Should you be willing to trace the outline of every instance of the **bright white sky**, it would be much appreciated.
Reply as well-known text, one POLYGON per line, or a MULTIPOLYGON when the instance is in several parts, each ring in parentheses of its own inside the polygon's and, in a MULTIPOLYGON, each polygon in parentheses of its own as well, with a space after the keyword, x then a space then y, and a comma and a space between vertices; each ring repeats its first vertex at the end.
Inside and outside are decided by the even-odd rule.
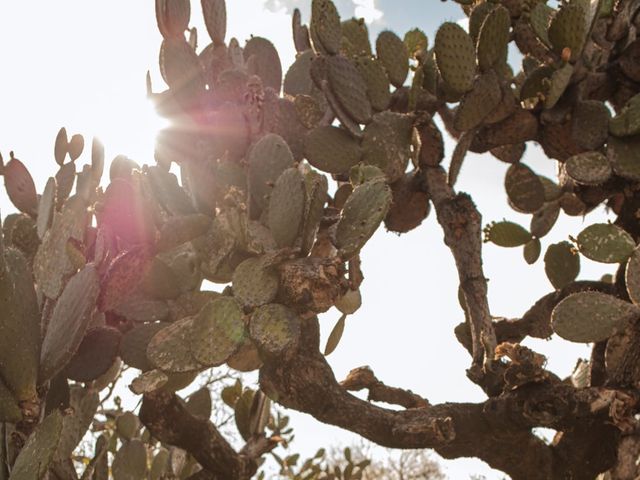
MULTIPOLYGON (((141 163, 153 163, 153 134, 162 124, 145 100, 145 73, 150 69, 156 92, 162 88, 157 62, 161 38, 156 27, 153 2, 78 0, 0 2, 0 63, 3 72, 0 93, 0 150, 6 160, 11 149, 30 168, 40 192, 48 176, 54 175, 53 144, 58 128, 65 125, 69 134, 82 133, 88 145, 92 135, 98 135, 105 143, 108 159, 123 153, 141 163)), ((351 368, 369 364, 380 379, 391 385, 412 389, 434 403, 448 401, 483 401, 483 393, 464 377, 470 358, 454 338, 453 329, 463 318, 456 296, 458 282, 452 257, 442 242, 441 232, 433 214, 419 229, 400 237, 380 230, 363 250, 363 307, 349 319, 341 344, 329 358, 338 379, 343 379, 351 368)), ((485 266, 490 288, 490 306, 495 316, 519 317, 535 300, 552 290, 544 274, 542 260, 532 267, 525 265, 520 249, 506 250, 488 244, 485 249, 485 266)), ((292 62, 294 53, 290 37, 290 7, 300 6, 308 22, 308 0, 228 0, 228 38, 235 36, 243 43, 252 33, 271 39, 281 53, 284 66, 292 62)), ((435 26, 445 20, 458 20, 460 11, 450 2, 430 1, 427 9, 423 0, 404 1, 402 11, 393 0, 337 0, 343 18, 356 14, 366 19, 373 34, 386 27, 401 35, 412 26, 422 27, 432 40, 435 26)), ((502 183, 507 166, 489 156, 469 155, 457 187, 472 194, 486 222, 506 218, 528 225, 528 218, 508 209, 502 183)), ((303 454, 312 454, 320 447, 351 442, 356 436, 322 424, 303 414, 291 414, 297 432, 295 448, 303 454)), ((587 347, 556 340, 528 342, 543 353, 550 354, 549 367, 561 376, 569 375, 578 356, 588 357, 587 347)), ((449 478, 465 478, 472 473, 483 473, 489 478, 501 478, 478 460, 444 461, 449 478)), ((582 218, 570 218, 543 241, 543 248, 581 230, 582 218)), ((536 172, 553 176, 555 164, 530 145, 526 160, 536 172)), ((192 22, 199 30, 201 48, 207 44, 198 2, 193 2, 192 22)), ((582 259, 582 278, 598 278, 606 269, 582 259)), ((321 319, 325 339, 339 315, 332 310, 321 319)), ((0 194, 2 215, 14 211, 3 190, 0 194)), ((89 162, 88 150, 80 161, 89 162)), ((604 218, 600 211, 589 218, 604 218)))

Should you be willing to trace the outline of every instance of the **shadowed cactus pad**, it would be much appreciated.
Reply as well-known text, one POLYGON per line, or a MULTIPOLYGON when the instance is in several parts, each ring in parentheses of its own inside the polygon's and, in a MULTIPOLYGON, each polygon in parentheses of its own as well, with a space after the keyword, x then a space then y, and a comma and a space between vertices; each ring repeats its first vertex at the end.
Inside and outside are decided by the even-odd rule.
POLYGON ((489 12, 485 18, 480 29, 477 44, 477 49, 478 65, 482 71, 486 71, 495 66, 499 68, 506 63, 510 29, 511 25, 511 20, 509 12, 505 7, 498 5, 489 12))
POLYGON ((598 185, 604 183, 611 177, 612 173, 611 165, 603 154, 599 152, 587 152, 570 157, 565 163, 565 168, 567 173, 572 179, 581 184, 590 185, 598 185))
POLYGON ((544 204, 544 188, 539 178, 530 168, 523 164, 514 164, 509 168, 505 177, 505 189, 510 202, 513 207, 519 211, 528 213, 532 213, 538 210, 544 204))
POLYGON ((588 343, 602 341, 609 337, 618 329, 623 327, 627 322, 640 317, 640 308, 610 295, 598 292, 580 292, 568 296, 555 307, 552 313, 552 327, 557 334, 566 339, 575 342, 588 343))
POLYGON ((305 137, 305 154, 310 164, 323 171, 329 173, 343 173, 348 172, 350 168, 359 162, 362 154, 361 149, 357 141, 344 129, 332 126, 322 126, 314 129, 305 137))
POLYGON ((12 469, 11 476, 11 480, 40 480, 46 477, 49 466, 52 461, 60 440, 63 426, 63 416, 57 409, 50 413, 28 438, 23 448, 18 456, 12 469))
POLYGON ((603 263, 618 263, 623 261, 632 254, 636 246, 635 242, 629 233, 617 226, 612 224, 599 223, 591 225, 580 232, 577 238, 577 245, 580 252, 588 258, 595 261, 603 263))
POLYGON ((269 355, 278 356, 294 350, 298 343, 300 332, 300 320, 294 311, 283 305, 277 304, 269 304, 258 308, 251 317, 250 322, 250 335, 253 340, 261 351, 269 355))
POLYGON ((637 161, 640 154, 640 136, 621 138, 610 136, 607 143, 607 157, 615 173, 624 178, 637 181, 640 180, 640 162, 637 161))
POLYGON ((625 271, 625 281, 626 287, 629 297, 634 304, 640 305, 640 251, 636 249, 628 262, 625 271))
POLYGON ((173 373, 182 373, 191 372, 203 369, 204 367, 194 356, 190 348, 190 337, 193 326, 194 317, 186 317, 164 328, 155 334, 151 339, 147 347, 147 356, 153 365, 164 372, 173 373))
POLYGON ((436 63, 442 77, 449 87, 456 92, 461 94, 469 91, 472 87, 476 69, 476 60, 474 44, 470 36, 456 23, 448 22, 441 25, 437 32, 435 39, 434 48, 436 63))
POLYGON ((221 297, 204 306, 195 317, 191 328, 190 341, 190 347, 196 359, 205 366, 217 366, 223 364, 242 344, 245 334, 245 328, 242 311, 239 305, 232 297, 221 297))
POLYGON ((360 72, 350 60, 342 56, 334 56, 327 59, 328 73, 328 80, 331 91, 335 96, 340 105, 349 116, 357 123, 367 123, 370 121, 372 112, 371 105, 367 96, 367 85, 360 72))
POLYGON ((637 94, 629 100, 622 110, 610 121, 609 128, 611 134, 619 137, 636 135, 640 134, 640 94, 637 94))
POLYGON ((341 40, 341 24, 339 15, 335 6, 331 0, 313 0, 311 8, 312 10, 310 27, 313 37, 319 41, 320 45, 314 43, 316 50, 320 49, 332 54, 336 54, 340 48, 341 40))
POLYGON ((378 36, 376 42, 376 49, 377 57, 384 67, 389 78, 390 83, 397 88, 401 88, 407 77, 409 70, 409 53, 406 45, 396 34, 390 31, 383 31, 378 36))
POLYGON ((550 245, 547 249, 544 259, 546 274, 552 285, 558 290, 562 289, 576 278, 580 270, 580 257, 577 253, 572 245, 568 241, 564 241, 559 243, 550 245))
POLYGON ((570 49, 571 56, 571 60, 575 61, 581 53, 589 28, 587 6, 582 2, 574 1, 562 6, 551 20, 548 29, 548 35, 549 41, 556 53, 561 54, 565 48, 570 49))
POLYGON ((147 450, 144 443, 140 440, 134 439, 123 444, 120 449, 116 452, 111 469, 114 480, 125 480, 140 479, 145 477, 147 470, 147 450))
POLYGON ((390 188, 381 180, 367 182, 355 188, 345 204, 342 214, 337 226, 336 235, 336 246, 339 250, 342 257, 348 259, 357 253, 377 229, 384 218, 390 206, 392 198, 390 188))
POLYGON ((170 325, 167 323, 150 323, 138 326, 128 331, 122 338, 120 345, 120 356, 125 363, 131 367, 138 369, 144 372, 154 368, 147 356, 147 347, 153 336, 161 330, 170 325))

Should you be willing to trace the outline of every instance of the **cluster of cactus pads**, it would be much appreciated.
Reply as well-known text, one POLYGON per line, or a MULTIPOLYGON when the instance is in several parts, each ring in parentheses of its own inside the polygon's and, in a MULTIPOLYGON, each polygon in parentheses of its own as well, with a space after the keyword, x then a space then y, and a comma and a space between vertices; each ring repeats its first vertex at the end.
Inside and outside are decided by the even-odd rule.
MULTIPOLYGON (((116 379, 123 363, 141 372, 129 386, 135 394, 181 390, 202 371, 225 364, 241 372, 259 370, 264 363, 290 359, 296 353, 305 322, 335 305, 342 314, 328 340, 326 355, 337 347, 348 316, 360 308, 360 251, 381 224, 401 234, 418 227, 431 211, 425 172, 439 168, 446 154, 440 124, 457 140, 448 169, 448 182, 453 187, 467 152, 489 153, 509 165, 504 183, 509 205, 518 212, 532 215, 529 229, 507 220, 486 226, 486 240, 504 247, 523 247, 525 261, 535 263, 541 254, 541 241, 561 214, 584 215, 604 201, 628 223, 589 225, 572 241, 549 245, 544 256, 545 269, 554 289, 561 290, 578 277, 581 255, 598 262, 624 264, 624 298, 596 291, 573 293, 557 304, 552 316, 552 328, 561 336, 577 342, 599 342, 622 334, 640 315, 640 255, 636 249, 637 230, 629 232, 628 219, 640 181, 640 69, 637 62, 640 40, 625 42, 603 27, 619 1, 571 0, 554 9, 543 0, 458 0, 469 19, 468 30, 450 21, 440 26, 431 47, 425 34, 416 28, 401 38, 389 31, 380 32, 373 47, 363 20, 342 20, 331 0, 313 0, 309 26, 295 10, 292 31, 297 57, 284 76, 277 50, 267 39, 252 36, 243 47, 234 37, 227 42, 225 0, 200 1, 210 43, 199 49, 197 32, 190 28, 190 0, 156 0, 157 23, 163 38, 158 63, 168 90, 155 94, 148 80, 148 94, 171 125, 159 135, 154 165, 141 165, 121 155, 113 160, 103 183, 104 148, 94 139, 88 164, 77 168, 84 149, 84 137, 59 130, 53 153, 59 168, 39 195, 26 166, 13 155, 0 166, 9 198, 19 211, 4 218, 0 238, 0 421, 10 442, 0 449, 0 478, 14 479, 69 478, 70 455, 90 425, 98 406, 98 392, 116 379), (536 141, 560 167, 557 181, 540 176, 521 161, 529 141, 536 141), (514 71, 508 61, 511 42, 523 53, 522 70, 514 71), (222 291, 202 290, 203 280, 226 285, 222 291)), ((132 412, 112 417, 113 435, 100 437, 82 478, 106 479, 107 451, 117 452, 110 469, 115 480, 183 476, 193 471, 184 451, 161 445, 149 459, 148 436, 132 412)), ((272 419, 262 394, 236 386, 224 393, 244 439, 261 433, 272 419)), ((212 402, 206 391, 187 402, 192 414, 209 418, 212 402)), ((359 478, 364 465, 354 466, 339 478, 359 478)), ((612 365, 621 349, 612 347, 612 365)), ((282 421, 271 430, 286 429, 282 421)))

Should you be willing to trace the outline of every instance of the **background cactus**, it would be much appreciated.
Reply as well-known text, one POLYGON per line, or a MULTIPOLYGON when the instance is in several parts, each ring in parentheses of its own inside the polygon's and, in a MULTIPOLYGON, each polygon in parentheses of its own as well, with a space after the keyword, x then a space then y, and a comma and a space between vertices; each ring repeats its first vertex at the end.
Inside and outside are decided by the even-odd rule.
POLYGON ((89 478, 253 478, 263 456, 271 452, 286 479, 363 479, 369 463, 344 450, 344 468, 324 464, 324 452, 296 467, 298 457, 278 455, 292 435, 274 402, 357 433, 377 443, 399 448, 432 448, 448 457, 476 456, 515 478, 593 478, 604 472, 614 479, 640 455, 637 441, 640 268, 638 249, 640 106, 636 2, 474 0, 458 2, 469 19, 468 29, 449 21, 438 28, 432 43, 421 30, 379 33, 373 50, 366 25, 359 19, 342 19, 332 0, 312 0, 308 27, 297 9, 292 21, 296 60, 285 73, 278 51, 268 39, 256 36, 243 43, 227 36, 225 1, 156 0, 156 21, 160 32, 159 69, 168 89, 147 94, 170 123, 158 137, 154 166, 118 155, 103 182, 104 148, 94 139, 89 153, 83 136, 60 128, 54 143, 55 172, 39 195, 27 165, 12 153, 0 166, 8 198, 19 212, 3 217, 0 254, 0 479, 89 478), (434 209, 460 278, 459 302, 466 321, 454 331, 473 359, 467 375, 490 397, 485 404, 451 403, 434 405, 410 391, 384 385, 368 368, 357 368, 339 384, 324 357, 335 351, 363 299, 360 294, 367 266, 359 256, 382 223, 397 234, 415 230, 434 209), (521 247, 526 264, 537 264, 544 247, 544 269, 553 289, 519 319, 505 320, 491 315, 481 250, 483 239, 500 247, 521 247), (517 215, 530 215, 529 229, 507 218, 482 228, 481 216, 470 196, 454 189, 470 153, 489 153, 505 164, 504 198, 517 215), (178 393, 217 365, 243 372, 258 370, 259 389, 245 388, 240 381, 216 393, 231 409, 245 446, 237 452, 212 421, 212 394, 206 387, 183 399, 178 393), (543 357, 521 343, 528 337, 547 338, 555 333, 571 342, 594 343, 592 357, 564 381, 547 369, 543 357), (142 398, 138 411, 106 410, 98 394, 122 379, 122 365, 138 371, 128 387, 142 398), (544 178, 522 160, 527 145, 535 142, 558 167, 557 179, 544 178), (585 216, 588 225, 567 240, 549 244, 546 237, 563 214, 585 216), (583 258, 616 266, 615 276, 595 281, 579 280, 583 258), (341 313, 321 353, 319 327, 323 313, 333 306, 341 313), (73 454, 87 431, 103 432, 80 466, 73 454), (615 215, 611 223, 594 222, 586 215, 603 204, 615 215), (560 435, 545 445, 531 431, 537 427, 554 428, 560 435), (402 410, 384 409, 347 393, 367 388, 368 400, 398 405, 402 410), (191 27, 194 15, 203 16, 208 39, 191 27), (454 150, 445 152, 445 138, 457 141, 454 150), (523 56, 515 63, 508 53, 515 47, 523 56), (83 154, 91 163, 77 165, 83 154))

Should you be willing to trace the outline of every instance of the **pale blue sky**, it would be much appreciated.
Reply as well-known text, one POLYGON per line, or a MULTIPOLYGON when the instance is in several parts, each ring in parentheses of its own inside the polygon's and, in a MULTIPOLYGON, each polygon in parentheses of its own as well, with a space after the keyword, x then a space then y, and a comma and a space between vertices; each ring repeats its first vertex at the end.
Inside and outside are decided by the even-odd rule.
MULTIPOLYGON (((156 59, 161 39, 155 24, 153 1, 114 0, 109 2, 96 0, 27 0, 0 3, 0 67, 4 73, 0 90, 0 151, 6 159, 10 149, 29 166, 40 191, 49 175, 54 175, 53 144, 58 129, 65 125, 70 133, 97 134, 104 140, 108 159, 122 152, 140 163, 153 163, 152 134, 159 124, 145 101, 145 74, 149 68, 157 91, 162 87, 156 59)), ((382 382, 414 390, 434 403, 448 401, 483 401, 482 391, 464 377, 470 358, 454 338, 453 327, 464 318, 456 300, 457 277, 451 255, 442 242, 442 233, 432 214, 419 229, 400 237, 380 230, 363 250, 363 308, 348 319, 343 341, 329 359, 339 380, 355 367, 369 364, 382 382)), ((485 268, 489 283, 492 314, 499 316, 519 316, 538 298, 551 290, 540 261, 532 267, 525 265, 519 249, 509 250, 485 246, 485 268)), ((456 3, 437 0, 338 0, 338 5, 345 18, 351 16, 356 9, 367 18, 376 19, 369 27, 373 34, 387 27, 402 36, 405 31, 418 25, 432 37, 436 26, 444 20, 457 20, 462 16, 456 3)), ((229 21, 228 38, 235 36, 243 43, 251 33, 271 38, 281 52, 284 65, 293 59, 288 8, 309 4, 308 0, 228 0, 229 21)), ((527 217, 508 210, 502 183, 507 166, 488 156, 469 155, 461 173, 458 187, 472 194, 486 222, 505 218, 529 224, 527 217)), ((348 442, 355 437, 333 427, 323 426, 305 415, 293 415, 297 433, 296 448, 309 455, 337 441, 348 442)), ((579 355, 587 355, 586 347, 558 340, 529 342, 544 353, 553 352, 549 366, 560 375, 568 375, 579 355)), ((478 460, 459 460, 444 463, 450 478, 465 478, 472 473, 484 473, 490 478, 499 478, 478 460)), ((533 170, 551 176, 556 164, 539 154, 539 149, 530 146, 526 158, 533 170)), ((582 218, 568 219, 542 243, 546 245, 580 232, 582 218)), ((597 278, 604 269, 583 259, 583 278, 597 278)), ((321 318, 325 339, 339 315, 333 309, 321 318)), ((197 1, 191 16, 202 37, 201 46, 206 45, 197 1)), ((3 215, 13 211, 3 190, 0 194, 0 207, 3 215)), ((87 153, 79 161, 88 163, 87 153)))

